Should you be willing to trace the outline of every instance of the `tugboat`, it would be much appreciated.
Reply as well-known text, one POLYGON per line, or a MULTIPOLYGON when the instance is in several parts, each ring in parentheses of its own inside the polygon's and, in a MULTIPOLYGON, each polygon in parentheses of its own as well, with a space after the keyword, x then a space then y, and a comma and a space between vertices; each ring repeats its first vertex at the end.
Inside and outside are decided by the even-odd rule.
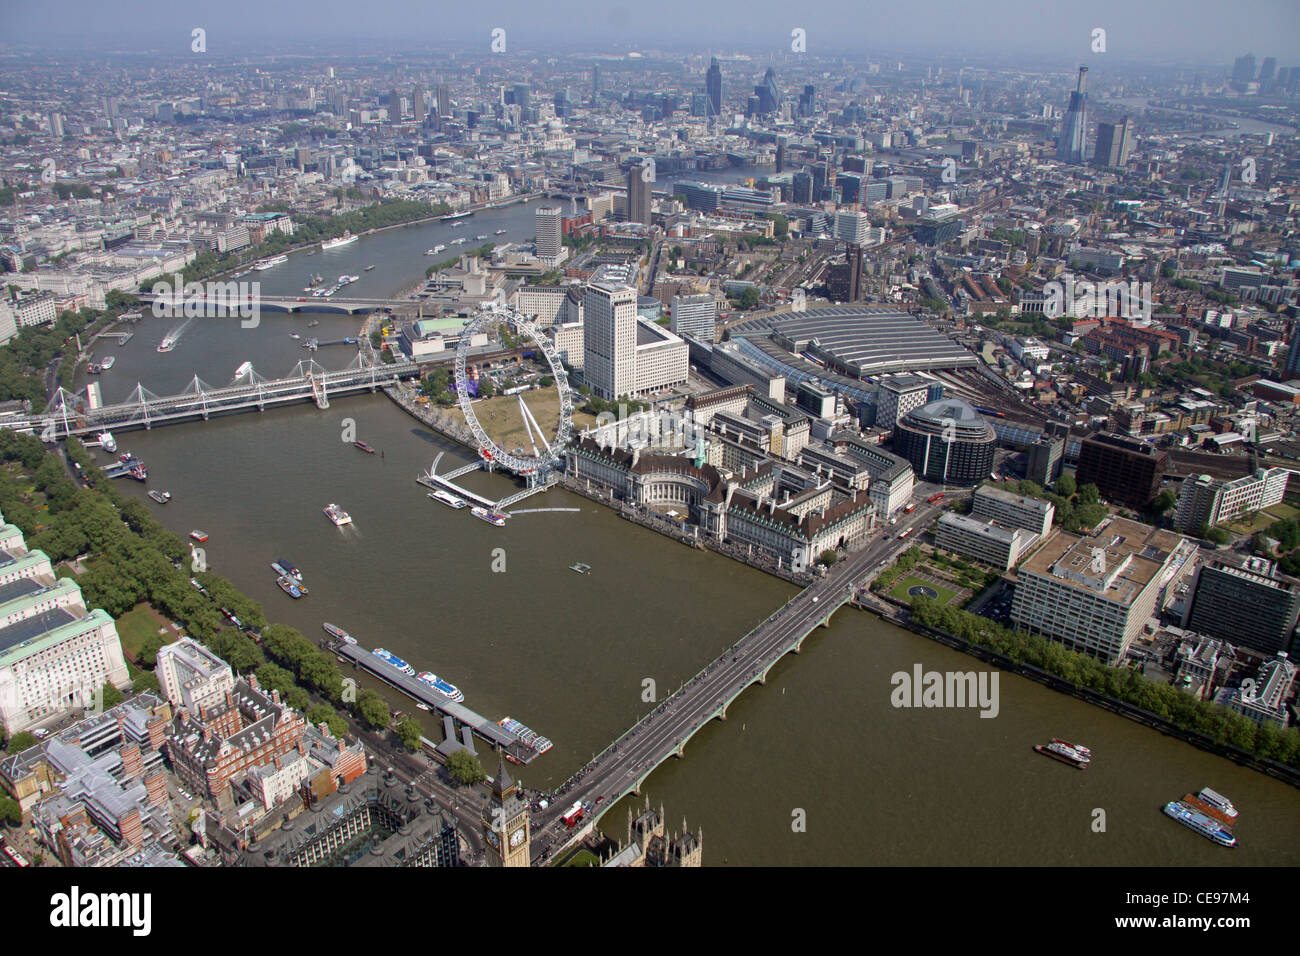
POLYGON ((1047 745, 1037 745, 1033 748, 1039 753, 1075 767, 1081 770, 1086 769, 1090 761, 1090 756, 1073 746, 1055 739, 1047 745))

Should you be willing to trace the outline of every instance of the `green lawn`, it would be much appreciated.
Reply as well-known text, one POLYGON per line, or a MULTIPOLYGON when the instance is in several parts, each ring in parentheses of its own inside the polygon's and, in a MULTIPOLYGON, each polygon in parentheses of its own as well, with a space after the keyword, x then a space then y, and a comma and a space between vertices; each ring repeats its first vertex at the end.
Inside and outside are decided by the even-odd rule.
POLYGON ((570 857, 563 865, 566 867, 600 867, 599 859, 589 851, 585 849, 581 849, 570 857))
POLYGON ((1284 503, 1280 503, 1267 508, 1264 513, 1272 516, 1277 520, 1283 520, 1300 516, 1300 509, 1284 503))
MULTIPOLYGON (((157 616, 145 605, 140 605, 117 618, 116 625, 124 653, 132 659, 137 658, 144 641, 159 634, 160 623, 157 616)), ((169 641, 176 639, 168 628, 169 641)))
POLYGON ((920 585, 929 588, 937 593, 939 602, 946 605, 955 597, 957 592, 953 590, 915 576, 909 575, 895 583, 889 594, 896 599, 909 602, 913 599, 908 593, 909 588, 920 585))

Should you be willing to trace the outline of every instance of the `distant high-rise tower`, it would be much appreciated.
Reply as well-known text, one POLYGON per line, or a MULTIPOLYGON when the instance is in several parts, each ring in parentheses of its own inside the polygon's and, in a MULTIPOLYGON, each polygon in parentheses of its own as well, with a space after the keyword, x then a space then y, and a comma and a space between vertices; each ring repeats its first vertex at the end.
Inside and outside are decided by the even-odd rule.
POLYGON ((539 258, 544 260, 553 261, 559 256, 561 247, 561 225, 562 209, 557 206, 540 206, 535 210, 536 244, 536 251, 539 258))
POLYGON ((591 101, 593 106, 597 104, 600 93, 600 75, 599 64, 594 64, 592 70, 592 96, 591 101))
POLYGON ((758 114, 769 114, 777 111, 780 103, 780 94, 776 82, 776 76, 774 68, 768 67, 765 72, 762 82, 753 89, 758 100, 757 109, 758 114))
POLYGON ((1244 56, 1237 58, 1232 71, 1232 80, 1239 82, 1250 82, 1256 79, 1256 60, 1251 52, 1244 56))
POLYGON ((400 121, 402 114, 402 98, 400 92, 395 88, 390 92, 389 111, 389 120, 395 122, 400 121))
POLYGON ((632 164, 627 173, 627 221, 651 225, 651 195, 654 179, 653 175, 646 176, 653 171, 645 161, 639 161, 632 164))
POLYGON ((437 115, 440 117, 446 117, 451 115, 449 95, 449 87, 445 84, 438 84, 436 88, 436 95, 437 115))
POLYGON ((1056 152, 1057 160, 1080 165, 1086 161, 1086 133, 1087 129, 1086 88, 1088 67, 1080 66, 1076 90, 1071 93, 1069 104, 1064 118, 1056 152))
POLYGON ((1268 83, 1274 79, 1276 73, 1277 61, 1275 57, 1267 57, 1262 62, 1258 79, 1261 85, 1268 83))
POLYGON ((412 88, 412 111, 414 119, 417 124, 422 124, 425 119, 425 94, 418 84, 412 88))
POLYGON ((706 91, 710 116, 720 116, 722 99, 722 76, 719 61, 714 57, 706 74, 706 91))
POLYGON ((1132 150, 1132 132, 1129 117, 1125 116, 1119 124, 1099 123, 1093 163, 1102 167, 1125 167, 1132 150))

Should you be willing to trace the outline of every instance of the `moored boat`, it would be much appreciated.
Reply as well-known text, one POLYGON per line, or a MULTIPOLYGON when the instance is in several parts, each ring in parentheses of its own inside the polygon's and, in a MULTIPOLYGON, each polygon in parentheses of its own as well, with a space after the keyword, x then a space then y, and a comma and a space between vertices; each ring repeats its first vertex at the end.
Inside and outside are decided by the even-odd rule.
POLYGON ((1061 744, 1074 750, 1084 757, 1091 758, 1092 754, 1091 750, 1087 747, 1083 745, 1075 744, 1060 738, 1052 738, 1052 742, 1061 744))
POLYGON ((1171 801, 1163 807, 1163 812, 1168 816, 1221 846, 1232 847, 1237 845, 1236 838, 1229 829, 1206 814, 1181 801, 1171 801))
POLYGON ((152 499, 161 504, 165 504, 170 500, 171 496, 170 492, 160 492, 156 490, 150 490, 147 494, 152 499))
POLYGON ((303 575, 299 568, 287 559, 279 558, 277 562, 283 570, 283 573, 287 574, 299 581, 303 581, 303 575))
POLYGON ((477 518, 498 527, 504 526, 505 522, 505 517, 480 506, 476 506, 472 508, 471 513, 477 518))
POLYGON ((289 575, 285 574, 277 578, 277 583, 284 592, 295 599, 299 599, 309 593, 307 588, 298 581, 289 575))
POLYGON ((465 501, 445 490, 441 488, 427 494, 428 497, 455 509, 462 509, 468 505, 465 501))
POLYGON ((352 644, 357 644, 356 639, 343 629, 325 621, 322 626, 325 631, 332 637, 345 643, 352 644))
POLYGON ((345 230, 344 234, 335 238, 326 240, 321 243, 322 250, 328 250, 351 244, 357 241, 360 237, 345 230))
POLYGON ((371 653, 382 661, 410 676, 415 676, 415 671, 409 664, 402 659, 382 648, 375 648, 371 653))
POLYGON ((1208 788, 1204 788, 1196 794, 1188 794, 1184 796, 1183 802, 1219 821, 1229 826, 1235 825, 1238 819, 1238 811, 1229 799, 1208 788))
POLYGON ((454 702, 464 701, 464 694, 456 687, 431 672, 425 671, 416 675, 417 679, 454 702))
POLYGON ((96 436, 101 448, 106 452, 111 454, 117 452, 117 444, 112 434, 107 431, 96 436))

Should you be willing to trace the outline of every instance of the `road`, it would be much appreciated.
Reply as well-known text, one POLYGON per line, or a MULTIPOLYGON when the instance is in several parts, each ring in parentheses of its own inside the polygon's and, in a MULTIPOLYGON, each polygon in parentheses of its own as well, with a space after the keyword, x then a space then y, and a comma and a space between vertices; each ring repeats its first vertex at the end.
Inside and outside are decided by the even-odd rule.
MULTIPOLYGON (((551 795, 551 806, 534 816, 533 861, 540 866, 550 862, 573 838, 560 816, 576 802, 591 803, 601 799, 596 815, 636 787, 637 782, 662 762, 703 725, 718 714, 723 705, 750 684, 756 682, 773 663, 789 651, 833 609, 852 599, 884 563, 913 544, 913 537, 902 541, 892 537, 877 537, 867 547, 832 566, 823 578, 800 593, 670 696, 551 795)), ((906 519, 919 533, 945 505, 923 503, 906 519)), ((890 535, 897 529, 885 526, 890 535)))

